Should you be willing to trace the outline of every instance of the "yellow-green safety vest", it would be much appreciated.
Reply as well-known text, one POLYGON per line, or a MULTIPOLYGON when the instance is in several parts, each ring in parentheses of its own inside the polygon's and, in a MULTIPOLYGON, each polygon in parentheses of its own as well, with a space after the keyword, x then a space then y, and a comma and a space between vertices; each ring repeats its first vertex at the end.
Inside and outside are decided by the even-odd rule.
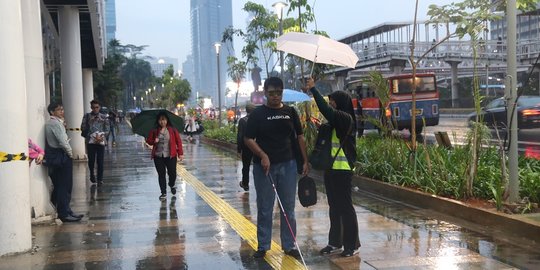
POLYGON ((333 164, 332 165, 332 169, 335 170, 353 170, 350 166, 342 146, 341 150, 340 148, 340 142, 336 134, 336 132, 334 128, 332 131, 332 136, 331 140, 332 144, 331 151, 331 155, 332 159, 335 155, 337 159, 335 159, 333 164), (336 156, 336 154, 339 148, 339 152, 336 156))

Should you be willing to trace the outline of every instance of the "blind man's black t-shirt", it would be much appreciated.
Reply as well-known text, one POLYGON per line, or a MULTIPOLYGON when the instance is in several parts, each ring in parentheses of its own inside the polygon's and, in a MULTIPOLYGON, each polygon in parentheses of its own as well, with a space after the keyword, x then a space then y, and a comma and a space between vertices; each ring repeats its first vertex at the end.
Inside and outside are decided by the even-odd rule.
MULTIPOLYGON (((302 135, 303 133, 299 117, 295 109, 284 104, 281 108, 275 109, 263 105, 258 107, 250 114, 245 134, 245 137, 255 139, 257 143, 268 156, 272 164, 279 163, 291 160, 295 158, 293 152, 291 139, 295 138, 294 134, 298 135, 302 135)), ((256 154, 253 158, 254 163, 260 164, 261 160, 256 154)))

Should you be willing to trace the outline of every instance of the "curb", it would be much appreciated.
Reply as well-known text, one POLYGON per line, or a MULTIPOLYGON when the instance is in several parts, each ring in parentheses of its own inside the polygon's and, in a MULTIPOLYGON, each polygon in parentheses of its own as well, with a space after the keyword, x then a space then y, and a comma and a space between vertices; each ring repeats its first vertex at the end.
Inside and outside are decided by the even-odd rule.
MULTIPOLYGON (((394 185, 362 176, 353 176, 353 185, 364 191, 409 204, 419 208, 432 210, 440 213, 474 223, 474 224, 487 227, 515 236, 525 238, 536 243, 540 243, 540 224, 536 224, 518 215, 510 215, 491 210, 478 208, 459 201, 426 193, 413 189, 394 185)), ((227 151, 231 151, 236 152, 236 145, 202 137, 200 141, 227 151)), ((309 175, 318 181, 322 181, 323 176, 321 171, 312 170, 309 175)))

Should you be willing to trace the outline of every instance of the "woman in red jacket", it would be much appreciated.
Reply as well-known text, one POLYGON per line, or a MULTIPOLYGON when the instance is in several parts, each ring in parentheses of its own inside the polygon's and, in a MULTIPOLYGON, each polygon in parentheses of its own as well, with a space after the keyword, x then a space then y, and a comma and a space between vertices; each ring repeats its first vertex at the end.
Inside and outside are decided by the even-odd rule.
POLYGON ((172 126, 166 113, 164 112, 157 115, 156 120, 156 128, 150 131, 150 133, 146 140, 148 144, 153 146, 152 151, 152 156, 159 178, 159 183, 161 191, 160 200, 166 199, 166 170, 169 177, 169 181, 168 184, 173 195, 177 194, 175 184, 177 172, 176 171, 176 162, 183 160, 183 153, 182 144, 178 130, 172 126))

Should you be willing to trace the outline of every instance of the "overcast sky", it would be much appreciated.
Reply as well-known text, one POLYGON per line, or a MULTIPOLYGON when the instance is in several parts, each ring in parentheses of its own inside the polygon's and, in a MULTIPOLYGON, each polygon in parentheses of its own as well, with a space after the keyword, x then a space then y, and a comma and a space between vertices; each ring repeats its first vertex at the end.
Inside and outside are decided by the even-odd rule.
MULTIPOLYGON (((147 45, 146 54, 156 57, 164 56, 178 58, 180 68, 186 57, 191 52, 190 43, 190 23, 189 18, 190 0, 116 0, 117 38, 123 44, 147 45)), ((335 40, 386 22, 393 22, 412 21, 414 16, 415 0, 320 0, 316 1, 308 0, 309 4, 314 8, 318 29, 326 31, 335 40)), ((233 0, 233 23, 235 28, 245 29, 245 21, 248 15, 241 9, 247 0, 233 0)), ((419 0, 419 20, 427 19, 426 13, 429 4, 448 4, 457 0, 419 0)), ((270 9, 277 0, 253 0, 253 2, 262 4, 270 9)), ((235 48, 238 53, 241 48, 235 48)), ((316 28, 312 26, 310 30, 316 28)))

